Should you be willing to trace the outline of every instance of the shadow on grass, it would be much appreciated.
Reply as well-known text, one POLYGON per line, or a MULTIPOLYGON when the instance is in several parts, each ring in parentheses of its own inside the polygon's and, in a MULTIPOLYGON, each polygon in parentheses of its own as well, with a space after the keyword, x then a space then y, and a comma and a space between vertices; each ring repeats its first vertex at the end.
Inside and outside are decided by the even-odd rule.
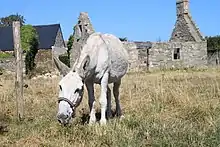
POLYGON ((8 124, 11 120, 9 116, 6 114, 0 113, 0 134, 2 134, 6 132, 8 132, 8 124))

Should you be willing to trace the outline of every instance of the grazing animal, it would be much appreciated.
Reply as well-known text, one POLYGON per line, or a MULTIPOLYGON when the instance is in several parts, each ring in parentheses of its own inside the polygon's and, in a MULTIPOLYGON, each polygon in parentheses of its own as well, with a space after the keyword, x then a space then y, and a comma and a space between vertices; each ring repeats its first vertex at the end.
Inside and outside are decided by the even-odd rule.
POLYGON ((89 124, 92 124, 96 122, 95 109, 94 84, 99 84, 101 88, 101 92, 100 96, 99 101, 101 108, 101 115, 100 124, 102 125, 106 124, 106 116, 105 112, 107 111, 107 118, 111 116, 111 91, 108 85, 109 84, 113 83, 113 93, 115 98, 116 108, 116 114, 119 118, 122 115, 121 112, 119 97, 119 89, 121 84, 121 80, 123 76, 127 73, 128 65, 128 54, 122 43, 118 38, 113 35, 109 34, 93 33, 89 37, 83 47, 79 56, 71 69, 61 63, 57 57, 54 57, 54 61, 57 68, 59 69, 60 73, 63 77, 59 83, 59 106, 57 116, 59 122, 64 125, 68 124, 75 113, 76 108, 79 106, 83 96, 83 88, 85 84, 88 92, 88 102, 90 110, 90 115, 89 124))

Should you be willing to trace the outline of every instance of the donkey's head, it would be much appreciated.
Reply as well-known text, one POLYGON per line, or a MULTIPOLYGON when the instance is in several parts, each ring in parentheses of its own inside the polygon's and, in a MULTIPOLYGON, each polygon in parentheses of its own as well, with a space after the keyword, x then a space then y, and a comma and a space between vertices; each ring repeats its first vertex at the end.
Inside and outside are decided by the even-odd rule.
POLYGON ((62 124, 65 125, 69 123, 72 117, 73 118, 74 117, 76 108, 78 107, 82 100, 84 88, 84 82, 85 76, 88 71, 88 67, 90 60, 89 56, 86 56, 78 68, 73 68, 71 69, 69 68, 64 64, 56 57, 54 57, 54 62, 59 71, 62 76, 62 78, 60 82, 59 83, 59 93, 58 104, 59 104, 57 116, 58 121, 62 124))

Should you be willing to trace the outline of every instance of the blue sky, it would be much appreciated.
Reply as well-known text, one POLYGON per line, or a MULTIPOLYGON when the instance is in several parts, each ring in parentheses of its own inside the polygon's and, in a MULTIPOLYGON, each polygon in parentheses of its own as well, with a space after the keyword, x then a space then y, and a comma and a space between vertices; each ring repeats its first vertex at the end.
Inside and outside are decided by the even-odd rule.
MULTIPOLYGON (((169 39, 176 20, 176 0, 113 0, 109 1, 93 0, 25 0, 2 0, 0 12, 0 17, 6 16, 12 14, 18 13, 24 16, 27 24, 38 25, 60 23, 62 28, 63 34, 65 39, 68 39, 69 35, 73 33, 73 27, 76 23, 80 12, 83 11, 88 12, 89 16, 96 32, 111 33, 119 37, 126 37, 130 40, 141 41, 156 41, 159 37, 163 42, 169 39)), ((190 11, 194 20, 204 35, 208 36, 220 34, 220 0, 190 0, 190 11)))

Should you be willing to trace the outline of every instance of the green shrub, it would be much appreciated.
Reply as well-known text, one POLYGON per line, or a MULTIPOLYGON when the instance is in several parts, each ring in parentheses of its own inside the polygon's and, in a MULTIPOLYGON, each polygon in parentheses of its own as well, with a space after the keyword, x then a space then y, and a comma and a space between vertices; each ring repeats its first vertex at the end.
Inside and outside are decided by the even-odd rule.
POLYGON ((69 53, 64 53, 66 54, 63 54, 59 56, 59 60, 69 67, 70 67, 70 60, 68 54, 69 53))
POLYGON ((207 36, 205 37, 207 41, 207 46, 208 50, 220 50, 220 35, 215 35, 217 36, 207 36))
POLYGON ((0 58, 8 58, 13 57, 13 54, 12 53, 4 52, 0 52, 0 58))
POLYGON ((68 50, 67 51, 68 59, 70 59, 70 51, 71 51, 74 40, 74 36, 72 35, 71 34, 68 40, 67 46, 68 50))
POLYGON ((35 62, 34 64, 35 57, 38 51, 39 39, 36 31, 34 27, 30 25, 23 25, 21 29, 21 44, 23 49, 26 53, 25 60, 25 65, 26 69, 25 71, 26 75, 31 74, 31 73, 35 67, 35 62))

